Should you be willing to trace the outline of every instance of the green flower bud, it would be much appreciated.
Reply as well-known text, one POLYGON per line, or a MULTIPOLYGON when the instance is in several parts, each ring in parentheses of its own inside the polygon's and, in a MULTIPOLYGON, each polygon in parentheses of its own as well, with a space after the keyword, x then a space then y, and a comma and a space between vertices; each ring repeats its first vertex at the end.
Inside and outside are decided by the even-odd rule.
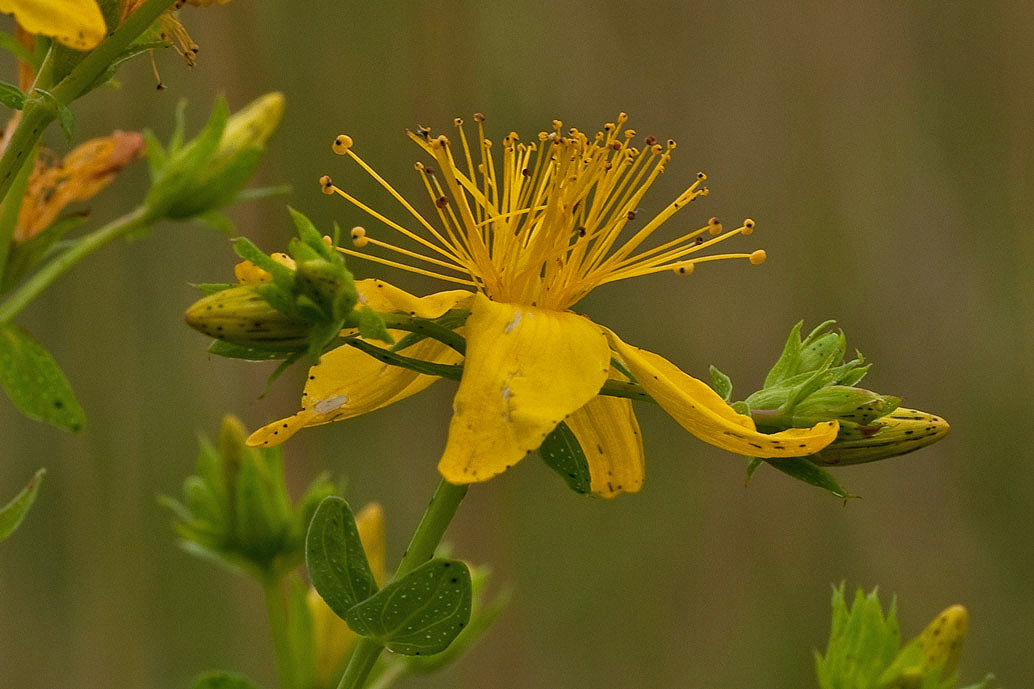
POLYGON ((153 185, 144 201, 153 216, 183 219, 217 210, 231 203, 250 178, 259 164, 266 142, 281 120, 284 108, 284 99, 281 93, 271 93, 260 97, 230 117, 225 100, 219 97, 207 124, 197 137, 184 145, 176 145, 182 134, 182 122, 178 127, 169 151, 165 152, 152 135, 148 139, 148 156, 151 162, 153 185))
POLYGON ((163 502, 174 511, 178 518, 175 526, 187 549, 235 569, 257 576, 283 573, 297 566, 303 559, 305 531, 318 502, 333 492, 333 486, 323 477, 318 477, 298 504, 293 507, 286 488, 281 454, 275 450, 251 448, 245 444, 246 430, 236 417, 228 416, 224 419, 216 447, 203 440, 196 475, 188 477, 184 484, 184 503, 163 497, 163 502))
POLYGON ((269 284, 248 284, 228 288, 209 295, 196 302, 186 310, 185 319, 188 325, 210 337, 245 347, 267 351, 294 351, 306 348, 313 325, 312 321, 286 314, 270 305, 266 295, 276 287, 269 284))

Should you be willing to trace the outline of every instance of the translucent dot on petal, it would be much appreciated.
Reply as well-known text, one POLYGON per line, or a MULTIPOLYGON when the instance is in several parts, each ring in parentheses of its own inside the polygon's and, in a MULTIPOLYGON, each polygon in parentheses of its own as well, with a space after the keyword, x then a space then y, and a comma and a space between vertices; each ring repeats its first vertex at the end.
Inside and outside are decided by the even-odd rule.
POLYGON ((751 254, 749 258, 750 262, 754 265, 758 265, 764 262, 767 256, 765 251, 760 249, 755 251, 751 254))
POLYGON ((334 152, 339 155, 343 155, 353 146, 353 141, 351 137, 347 135, 341 134, 336 137, 333 143, 332 148, 334 152))

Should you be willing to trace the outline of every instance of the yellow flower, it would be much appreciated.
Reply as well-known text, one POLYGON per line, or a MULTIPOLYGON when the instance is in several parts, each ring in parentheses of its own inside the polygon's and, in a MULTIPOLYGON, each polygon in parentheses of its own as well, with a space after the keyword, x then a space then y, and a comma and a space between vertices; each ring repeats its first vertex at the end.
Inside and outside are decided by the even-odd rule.
MULTIPOLYGON (((340 676, 344 662, 358 637, 348 626, 324 601, 315 589, 310 587, 307 602, 313 622, 313 647, 315 651, 315 675, 317 687, 332 687, 340 676)), ((377 503, 370 503, 364 507, 356 517, 356 523, 360 539, 367 556, 373 575, 379 587, 386 583, 385 558, 385 537, 383 508, 377 503)))
MULTIPOLYGON (((526 145, 513 132, 502 140, 501 157, 483 133, 483 116, 476 114, 477 140, 469 141, 458 118, 458 146, 424 128, 408 136, 436 161, 434 166, 415 166, 436 210, 438 224, 432 224, 354 152, 352 139, 342 134, 334 143, 334 152, 349 157, 384 188, 410 215, 422 232, 412 231, 350 195, 326 177, 321 180, 325 193, 338 194, 409 240, 410 249, 379 240, 358 227, 352 230, 353 248, 343 252, 468 287, 417 298, 379 280, 358 281, 361 302, 376 310, 434 319, 455 308, 471 310, 462 332, 466 338, 465 356, 430 338, 401 351, 406 356, 446 364, 463 361, 463 374, 454 402, 447 444, 438 468, 446 480, 459 484, 488 480, 518 462, 564 420, 584 448, 594 493, 606 496, 639 489, 643 478, 643 445, 629 399, 598 395, 608 379, 627 380, 611 361, 616 359, 681 426, 710 444, 745 455, 770 458, 806 455, 823 448, 837 436, 836 421, 770 434, 758 433, 751 418, 734 412, 708 385, 691 377, 660 356, 626 345, 616 333, 568 310, 598 285, 663 271, 689 275, 697 264, 720 259, 764 260, 764 252, 696 255, 730 238, 753 232, 753 220, 727 232, 715 217, 704 226, 648 249, 643 246, 661 225, 706 191, 704 173, 651 220, 639 219, 641 199, 669 161, 676 144, 647 138, 642 149, 635 147, 624 114, 592 136, 571 128, 563 134, 561 122, 526 145), (397 253, 402 262, 363 252, 369 246, 397 253)), ((351 417, 383 407, 426 388, 437 378, 385 365, 347 345, 330 352, 311 370, 298 414, 258 429, 247 442, 257 445, 276 445, 301 428, 351 417)))
POLYGON ((79 50, 88 50, 97 46, 104 37, 107 30, 103 16, 96 0, 0 0, 0 12, 14 15, 19 25, 30 33, 53 37, 66 46, 79 50))

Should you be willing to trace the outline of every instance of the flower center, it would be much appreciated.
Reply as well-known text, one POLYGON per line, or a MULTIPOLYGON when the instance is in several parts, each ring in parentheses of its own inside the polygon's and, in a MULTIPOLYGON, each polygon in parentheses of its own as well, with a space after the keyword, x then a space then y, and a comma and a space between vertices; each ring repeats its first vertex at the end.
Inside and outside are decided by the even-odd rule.
POLYGON ((423 127, 407 135, 435 160, 435 166, 415 164, 438 215, 438 226, 431 223, 353 151, 352 138, 341 134, 334 142, 334 152, 351 158, 396 199, 428 235, 411 231, 355 198, 324 176, 320 181, 326 194, 337 194, 422 247, 415 252, 372 237, 360 226, 352 230, 353 249, 340 249, 347 254, 477 288, 494 300, 560 310, 569 308, 601 284, 662 271, 690 274, 697 263, 732 258, 748 259, 753 265, 765 261, 765 252, 691 256, 739 234, 750 235, 755 223, 749 219, 728 232, 715 217, 702 226, 652 248, 642 249, 644 242, 678 211, 709 191, 700 172, 691 185, 656 216, 639 225, 639 202, 666 166, 676 145, 671 139, 664 145, 647 136, 642 149, 632 145, 635 131, 624 127, 627 117, 621 112, 616 123, 608 123, 592 137, 572 127, 562 134, 562 123, 554 119, 552 132, 540 132, 535 142, 523 143, 513 131, 503 139, 501 161, 493 151, 493 142, 484 136, 482 115, 476 114, 477 138, 472 146, 461 119, 455 119, 460 145, 455 155, 450 140, 423 127), (372 245, 397 254, 402 260, 393 260, 361 251, 372 245))

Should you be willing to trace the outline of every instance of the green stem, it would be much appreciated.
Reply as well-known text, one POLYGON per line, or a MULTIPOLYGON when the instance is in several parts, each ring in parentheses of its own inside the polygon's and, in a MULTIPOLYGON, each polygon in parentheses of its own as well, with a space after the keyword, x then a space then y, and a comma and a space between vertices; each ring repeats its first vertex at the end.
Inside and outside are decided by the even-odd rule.
MULTIPOLYGON (((393 577, 397 579, 433 557, 435 551, 467 491, 468 485, 455 485, 441 480, 412 537, 409 545, 393 577)), ((359 640, 337 689, 362 689, 383 647, 375 641, 365 637, 359 640)))
POLYGON ((433 338, 445 344, 461 354, 465 354, 466 346, 466 339, 450 328, 430 320, 397 314, 381 314, 387 328, 392 329, 403 330, 433 338))
POLYGON ((83 237, 63 253, 54 258, 15 291, 0 306, 0 325, 6 324, 56 279, 82 259, 113 240, 150 223, 151 219, 145 207, 140 207, 83 237))
POLYGON ((265 600, 273 638, 276 663, 281 689, 298 689, 293 686, 294 682, 293 662, 288 635, 287 613, 280 579, 268 573, 262 579, 262 584, 265 596, 265 600))

